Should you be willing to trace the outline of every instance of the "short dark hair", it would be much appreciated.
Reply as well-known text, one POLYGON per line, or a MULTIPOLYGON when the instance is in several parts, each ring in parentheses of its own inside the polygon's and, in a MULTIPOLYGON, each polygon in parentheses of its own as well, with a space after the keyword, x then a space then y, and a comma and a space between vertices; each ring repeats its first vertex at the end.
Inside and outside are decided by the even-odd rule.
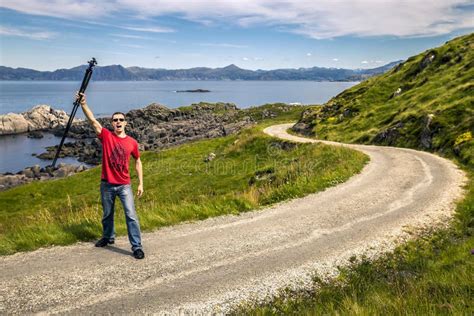
POLYGON ((114 112, 111 117, 112 120, 115 115, 119 114, 123 115, 124 119, 126 117, 124 113, 122 112, 114 112))

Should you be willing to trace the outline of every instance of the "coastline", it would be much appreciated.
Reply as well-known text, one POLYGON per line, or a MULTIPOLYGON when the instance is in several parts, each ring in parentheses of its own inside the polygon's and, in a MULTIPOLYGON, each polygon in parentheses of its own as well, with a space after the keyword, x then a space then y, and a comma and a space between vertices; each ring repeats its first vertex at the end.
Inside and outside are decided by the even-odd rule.
MULTIPOLYGON (((175 109, 171 109, 159 104, 154 103, 142 108, 129 111, 125 114, 129 125, 127 133, 138 141, 141 151, 155 151, 201 139, 207 139, 230 135, 268 118, 274 118, 284 113, 295 110, 302 111, 308 106, 278 103, 274 104, 268 104, 246 109, 240 109, 233 103, 206 103, 202 102, 175 109)), ((68 135, 69 141, 65 142, 59 158, 72 158, 83 164, 78 166, 73 164, 62 164, 60 168, 49 170, 36 164, 32 166, 25 166, 19 171, 0 173, 0 191, 35 180, 44 180, 67 176, 99 164, 101 159, 101 145, 92 129, 86 121, 80 120, 73 122, 68 135)), ((41 153, 34 153, 36 157, 48 162, 54 157, 59 141, 46 147, 41 153)), ((51 133, 56 136, 62 135, 64 127, 62 124, 54 127, 41 129, 41 133, 51 133)), ((103 127, 111 129, 110 123, 107 118, 97 118, 103 127)), ((9 137, 25 135, 24 131, 22 134, 0 136, 0 140, 9 137)))

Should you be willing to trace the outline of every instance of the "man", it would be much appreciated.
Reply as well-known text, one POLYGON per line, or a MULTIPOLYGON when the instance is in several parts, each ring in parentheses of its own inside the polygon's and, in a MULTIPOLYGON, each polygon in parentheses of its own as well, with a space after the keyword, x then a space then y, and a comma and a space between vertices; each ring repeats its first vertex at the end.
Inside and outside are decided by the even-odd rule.
POLYGON ((123 206, 125 214, 128 233, 128 237, 132 247, 133 255, 136 259, 144 259, 144 254, 141 243, 141 236, 138 218, 135 210, 133 193, 131 188, 130 181, 129 167, 130 155, 134 156, 135 162, 135 167, 139 180, 139 184, 137 190, 137 196, 141 197, 143 193, 143 184, 142 165, 137 141, 125 133, 125 128, 127 124, 124 113, 116 112, 111 116, 113 132, 103 127, 94 117, 86 102, 85 94, 81 94, 82 98, 80 103, 83 111, 102 144, 102 169, 100 190, 103 210, 103 217, 102 221, 103 229, 103 237, 94 245, 97 247, 103 247, 109 244, 113 244, 115 239, 114 218, 114 206, 116 197, 118 196, 123 206))

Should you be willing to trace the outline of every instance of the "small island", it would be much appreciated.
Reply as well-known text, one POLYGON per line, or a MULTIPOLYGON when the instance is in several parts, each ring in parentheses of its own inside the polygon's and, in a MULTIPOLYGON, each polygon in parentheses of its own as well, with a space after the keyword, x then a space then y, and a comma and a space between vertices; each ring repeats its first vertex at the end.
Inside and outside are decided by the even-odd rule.
POLYGON ((195 89, 191 90, 178 90, 175 92, 180 93, 188 92, 191 93, 204 93, 211 92, 210 90, 202 89, 195 89))

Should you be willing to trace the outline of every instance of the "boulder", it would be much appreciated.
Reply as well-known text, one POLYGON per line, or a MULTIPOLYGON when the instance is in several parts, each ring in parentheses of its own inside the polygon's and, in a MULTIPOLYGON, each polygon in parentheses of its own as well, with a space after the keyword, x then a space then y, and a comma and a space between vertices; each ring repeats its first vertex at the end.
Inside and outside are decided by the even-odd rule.
POLYGON ((395 144, 398 139, 400 135, 400 129, 401 129, 406 125, 402 122, 397 122, 392 126, 378 133, 373 139, 375 143, 389 145, 395 145, 395 144))
POLYGON ((22 114, 9 113, 5 115, 0 115, 0 135, 13 134, 21 133, 29 131, 29 123, 22 114))
POLYGON ((0 115, 0 135, 13 134, 36 131, 39 130, 52 129, 65 126, 69 119, 68 115, 63 110, 56 110, 47 105, 37 105, 28 111, 20 114, 10 113, 4 115, 0 115))
POLYGON ((25 177, 25 176, 21 174, 19 175, 0 175, 0 191, 20 185, 24 184, 32 180, 25 177))
POLYGON ((28 178, 34 178, 35 176, 35 174, 31 168, 25 168, 22 172, 22 174, 28 178))
POLYGON ((393 93, 392 97, 396 97, 400 95, 402 93, 402 89, 400 88, 399 88, 393 93))
POLYGON ((420 144, 423 149, 430 149, 432 146, 432 142, 433 132, 430 127, 431 124, 433 120, 434 116, 433 114, 429 114, 423 118, 423 128, 420 134, 420 144))
POLYGON ((420 63, 419 66, 420 69, 424 69, 425 68, 433 62, 436 57, 436 52, 434 51, 430 51, 430 52, 426 54, 420 63))
POLYGON ((42 133, 39 131, 32 131, 28 133, 27 137, 30 138, 34 138, 39 139, 44 137, 42 133))
POLYGON ((204 160, 205 162, 209 162, 215 159, 216 158, 216 154, 212 152, 211 153, 210 152, 204 160))
POLYGON ((26 112, 22 114, 31 124, 31 129, 29 130, 48 129, 55 128, 59 126, 64 126, 68 123, 69 117, 64 110, 56 110, 47 105, 38 105, 26 112))
POLYGON ((291 127, 291 130, 299 134, 306 135, 314 135, 314 133, 311 125, 303 122, 298 122, 300 123, 297 123, 291 127))
POLYGON ((41 169, 39 165, 33 165, 35 166, 31 167, 31 169, 33 172, 35 176, 36 177, 40 177, 41 173, 41 169))

